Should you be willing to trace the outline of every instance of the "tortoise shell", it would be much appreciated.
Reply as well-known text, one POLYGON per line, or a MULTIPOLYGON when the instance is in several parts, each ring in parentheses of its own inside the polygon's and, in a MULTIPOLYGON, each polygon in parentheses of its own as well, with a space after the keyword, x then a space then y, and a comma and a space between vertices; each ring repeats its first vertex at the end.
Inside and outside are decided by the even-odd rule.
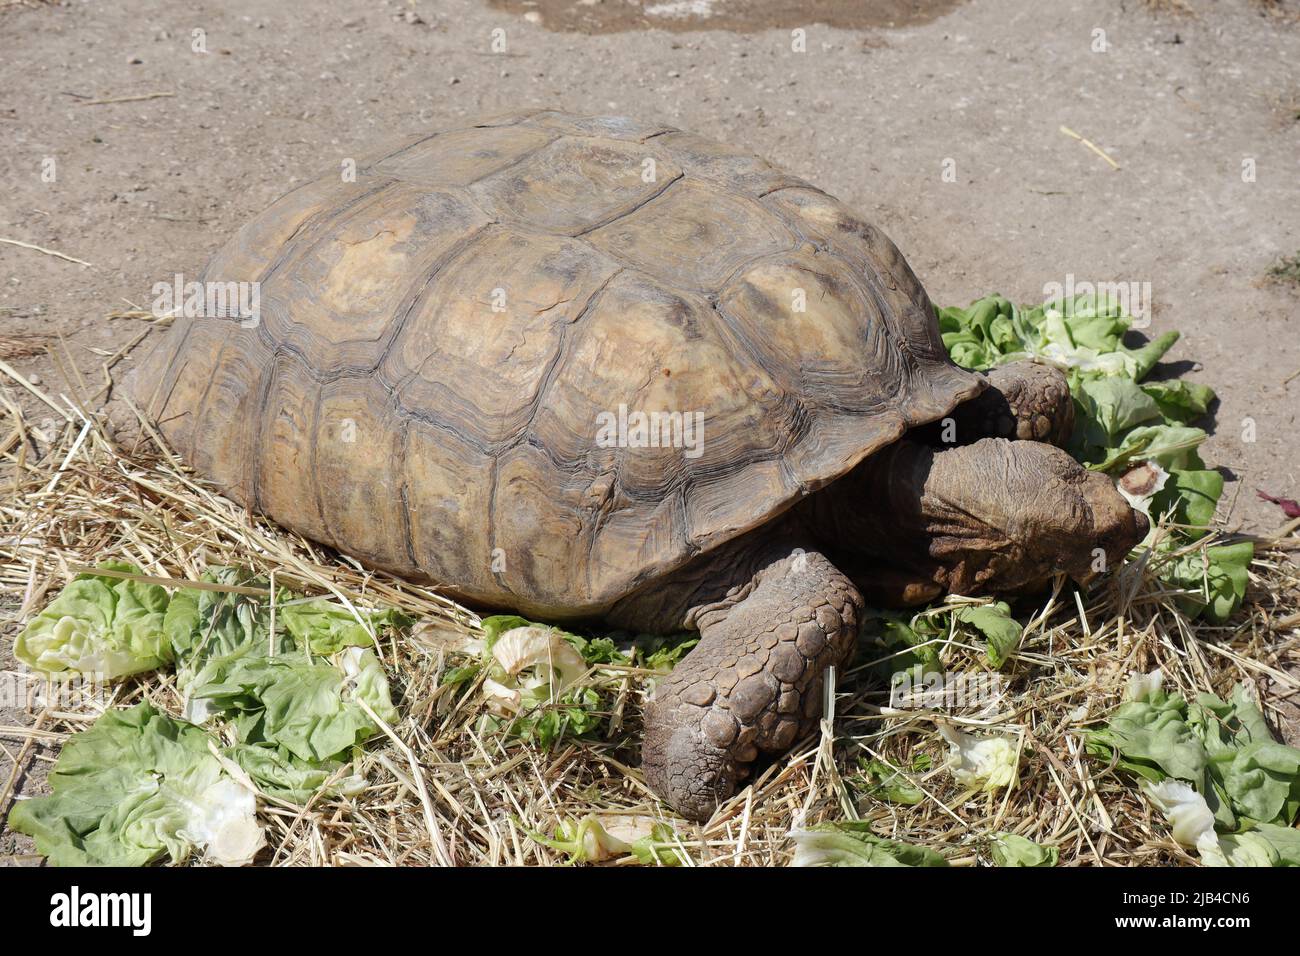
POLYGON ((208 264, 205 283, 258 282, 261 310, 256 323, 209 317, 179 318, 135 376, 132 392, 177 453, 234 498, 304 536, 403 576, 440 583, 460 598, 552 616, 590 615, 694 557, 768 521, 917 424, 933 421, 979 390, 979 380, 949 363, 930 300, 894 244, 832 197, 759 159, 686 132, 619 119, 534 110, 416 137, 358 167, 355 177, 332 175, 293 190, 242 228, 208 264), (659 411, 659 431, 637 427, 659 411))

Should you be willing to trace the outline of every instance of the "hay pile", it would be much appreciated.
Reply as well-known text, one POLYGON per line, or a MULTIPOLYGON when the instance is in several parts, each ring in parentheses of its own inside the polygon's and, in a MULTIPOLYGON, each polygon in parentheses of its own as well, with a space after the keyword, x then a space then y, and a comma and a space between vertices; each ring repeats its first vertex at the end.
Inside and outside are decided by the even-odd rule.
MULTIPOLYGON (((847 818, 869 819, 881 836, 931 847, 957 865, 987 864, 989 835, 1008 830, 1059 849, 1061 865, 1193 864, 1130 780, 1084 755, 1081 734, 1118 704, 1130 673, 1161 668, 1168 689, 1225 693, 1239 680, 1258 685, 1266 712, 1276 722, 1276 703, 1297 691, 1300 660, 1300 572, 1292 561, 1300 520, 1257 542, 1247 602, 1230 627, 1189 621, 1143 561, 1126 566, 1084 598, 1067 586, 1043 600, 1027 627, 1020 650, 1004 669, 1005 691, 993 705, 950 712, 945 717, 968 731, 1014 733, 1022 747, 1020 786, 990 796, 961 789, 944 766, 947 751, 929 711, 893 712, 869 657, 860 658, 841 681, 832 724, 764 772, 705 828, 674 818, 649 794, 636 768, 646 670, 620 665, 596 667, 584 680, 600 689, 608 711, 590 739, 563 738, 549 751, 483 728, 480 682, 444 685, 446 671, 461 664, 480 619, 432 590, 370 572, 249 514, 207 489, 168 455, 117 452, 96 424, 62 398, 53 398, 7 374, 41 400, 52 422, 39 427, 22 416, 10 391, 0 391, 12 425, 0 428, 5 471, 0 486, 0 592, 5 603, 1 647, 79 571, 108 559, 132 561, 154 577, 193 583, 207 565, 244 565, 295 591, 349 598, 360 606, 396 606, 422 619, 410 635, 389 636, 380 650, 403 719, 370 744, 355 770, 370 782, 358 798, 319 799, 305 808, 271 800, 264 807, 270 845, 259 860, 274 865, 546 865, 566 858, 529 837, 597 811, 646 816, 672 824, 679 860, 688 865, 782 865, 792 856, 791 825, 847 818), (860 762, 873 758, 900 769, 925 796, 918 805, 895 805, 869 797, 860 762)), ((15 726, 0 726, 0 820, 19 791, 30 793, 35 744, 55 743, 88 726, 103 710, 145 700, 178 717, 182 703, 168 673, 149 674, 75 699, 40 703, 34 678, 10 671, 2 679, 30 682, 30 704, 15 726)), ((942 651, 948 671, 988 671, 982 649, 950 638, 942 651)))

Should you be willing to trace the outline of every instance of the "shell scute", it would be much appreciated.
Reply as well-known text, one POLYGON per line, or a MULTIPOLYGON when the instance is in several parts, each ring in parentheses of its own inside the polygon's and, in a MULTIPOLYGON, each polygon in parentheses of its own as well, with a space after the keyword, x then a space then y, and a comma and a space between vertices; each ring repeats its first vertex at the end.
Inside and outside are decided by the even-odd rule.
POLYGON ((469 189, 481 207, 499 221, 519 223, 541 231, 565 235, 576 235, 628 214, 657 195, 682 174, 673 162, 634 142, 570 137, 562 137, 521 161, 474 183, 469 189))
POLYGON ((441 261, 470 233, 489 222, 474 205, 455 195, 400 181, 377 191, 335 223, 329 233, 299 244, 263 283, 261 295, 267 333, 278 343, 297 350, 312 367, 326 374, 345 369, 368 370, 376 366, 406 315, 424 293, 441 261))
POLYGON ((793 247, 796 238, 778 219, 750 197, 683 179, 668 186, 663 193, 633 213, 592 231, 587 237, 593 245, 658 278, 690 288, 709 291, 719 288, 731 274, 753 259, 793 247))
POLYGON ((531 416, 546 375, 561 353, 566 334, 596 292, 619 267, 576 240, 500 226, 489 229, 444 268, 437 280, 396 337, 383 368, 383 379, 394 384, 402 407, 435 416, 483 447, 517 438, 531 416))

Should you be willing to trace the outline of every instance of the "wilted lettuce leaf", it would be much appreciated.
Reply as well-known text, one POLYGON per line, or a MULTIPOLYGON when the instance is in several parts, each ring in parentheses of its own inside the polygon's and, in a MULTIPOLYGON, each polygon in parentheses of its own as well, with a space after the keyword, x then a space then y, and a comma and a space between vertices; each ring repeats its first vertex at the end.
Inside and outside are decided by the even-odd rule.
MULTIPOLYGON (((493 675, 500 667, 492 661, 503 635, 521 628, 544 628, 575 649, 588 667, 637 664, 652 670, 669 671, 699 642, 699 634, 649 635, 618 631, 605 635, 585 636, 534 622, 518 615, 494 615, 482 620, 484 653, 481 660, 449 669, 442 679, 443 684, 463 684, 483 673, 487 676, 484 686, 490 698, 494 690, 498 697, 512 688, 493 687, 493 675)), ((604 720, 608 696, 601 688, 586 685, 565 687, 557 695, 551 688, 538 685, 516 695, 522 707, 515 713, 489 715, 488 725, 547 748, 562 738, 588 734, 598 729, 604 720)))
MULTIPOLYGON (((552 686, 549 681, 529 680, 527 688, 496 686, 499 693, 512 695, 505 713, 485 714, 484 721, 489 728, 502 730, 508 735, 531 741, 546 749, 564 737, 579 736, 593 732, 600 726, 603 717, 601 694, 591 686, 552 686)), ((517 615, 496 615, 483 620, 484 642, 483 666, 487 669, 488 678, 484 687, 494 689, 494 677, 505 679, 501 673, 501 663, 494 658, 504 635, 517 629, 530 628, 544 632, 544 636, 557 635, 566 644, 575 649, 586 664, 604 663, 610 655, 610 645, 603 639, 591 640, 559 629, 536 623, 517 615)))
POLYGON ((530 837, 540 843, 566 855, 569 863, 600 863, 631 856, 643 865, 677 866, 683 862, 683 853, 676 834, 669 825, 649 818, 614 814, 589 814, 582 819, 561 821, 551 838, 527 830, 530 837))
POLYGON ((642 865, 677 866, 683 864, 685 853, 679 845, 679 840, 672 827, 665 823, 657 822, 652 827, 650 833, 635 840, 631 845, 631 853, 642 865))
POLYGON ((536 623, 517 615, 493 615, 482 620, 481 625, 484 635, 485 649, 490 650, 493 645, 502 633, 515 628, 522 627, 537 626, 536 623))
POLYGON ((1056 866, 1059 859, 1059 850, 1055 847, 1046 847, 1019 835, 1008 833, 996 834, 989 847, 995 865, 1002 867, 1028 867, 1043 868, 1056 866))
POLYGON ((940 723, 939 730, 950 749, 947 766, 954 778, 962 785, 977 788, 985 792, 1018 785, 1020 749, 1018 741, 1010 735, 998 734, 982 737, 965 733, 948 724, 940 723))
POLYGON ((838 821, 819 824, 809 828, 792 831, 790 835, 797 845, 790 865, 796 867, 836 866, 841 867, 943 867, 948 865, 942 855, 933 850, 886 839, 875 834, 866 821, 838 821))
POLYGON ((494 615, 482 620, 485 651, 490 652, 502 634, 515 629, 525 627, 544 627, 558 632, 563 639, 577 650, 588 664, 628 663, 631 659, 618 648, 614 640, 607 636, 587 637, 532 621, 517 615, 494 615))
MULTIPOLYGON (((168 604, 167 592, 157 585, 88 573, 78 575, 58 596, 19 633, 14 646, 15 658, 43 673, 77 672, 109 680, 156 669, 172 660, 172 650, 163 623, 168 604)), ((140 575, 141 570, 134 565, 114 561, 101 567, 140 575)))

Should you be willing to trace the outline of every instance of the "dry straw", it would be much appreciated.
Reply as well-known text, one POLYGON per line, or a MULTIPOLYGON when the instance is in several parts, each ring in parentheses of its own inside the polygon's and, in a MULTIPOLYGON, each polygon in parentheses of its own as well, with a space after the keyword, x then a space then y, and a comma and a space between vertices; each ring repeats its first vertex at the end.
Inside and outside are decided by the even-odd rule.
MULTIPOLYGON (((403 717, 372 742, 354 767, 369 783, 356 798, 319 798, 305 807, 266 799, 270 847, 258 861, 278 865, 545 865, 564 857, 529 837, 594 812, 639 815, 671 823, 678 837, 677 854, 686 865, 782 865, 792 855, 791 826, 848 817, 866 818, 884 836, 935 848, 956 865, 987 865, 989 836, 1007 830, 1059 849, 1061 864, 1120 866, 1193 863, 1128 778, 1084 754, 1082 734, 1116 706, 1131 673, 1161 668, 1168 688, 1225 693, 1237 681, 1255 682, 1275 724, 1277 703, 1297 691, 1300 578, 1293 560, 1296 523, 1257 540, 1246 606, 1228 627, 1189 620, 1142 560, 1126 566, 1086 598, 1061 587, 1043 600, 1027 627, 1022 646, 1004 669, 1006 692, 992 704, 959 712, 893 711, 866 657, 847 670, 834 701, 834 721, 771 766, 703 828, 674 818, 649 793, 637 769, 640 714, 648 672, 627 666, 596 666, 586 677, 611 703, 601 730, 589 739, 564 738, 549 751, 483 728, 479 683, 443 685, 447 669, 466 662, 465 646, 477 633, 478 617, 432 590, 379 574, 277 528, 206 488, 167 453, 116 450, 97 422, 62 395, 50 396, 14 373, 8 378, 58 415, 36 428, 19 410, 13 385, 0 385, 4 469, 0 474, 0 591, 4 599, 3 646, 79 569, 112 559, 134 562, 153 578, 195 582, 207 565, 249 565, 281 587, 328 595, 356 606, 394 605, 422 619, 412 634, 388 635, 379 649, 403 717), (1021 750, 1020 786, 993 794, 969 792, 948 773, 936 716, 972 732, 1013 734, 1021 750), (859 764, 872 757, 901 770, 924 797, 916 806, 885 803, 868 795, 859 764)), ((20 712, 0 725, 0 817, 19 793, 35 793, 51 747, 86 726, 103 710, 146 699, 176 716, 182 705, 169 673, 159 673, 116 685, 105 695, 20 712)), ((942 651, 949 671, 987 671, 982 649, 950 632, 942 651)))

